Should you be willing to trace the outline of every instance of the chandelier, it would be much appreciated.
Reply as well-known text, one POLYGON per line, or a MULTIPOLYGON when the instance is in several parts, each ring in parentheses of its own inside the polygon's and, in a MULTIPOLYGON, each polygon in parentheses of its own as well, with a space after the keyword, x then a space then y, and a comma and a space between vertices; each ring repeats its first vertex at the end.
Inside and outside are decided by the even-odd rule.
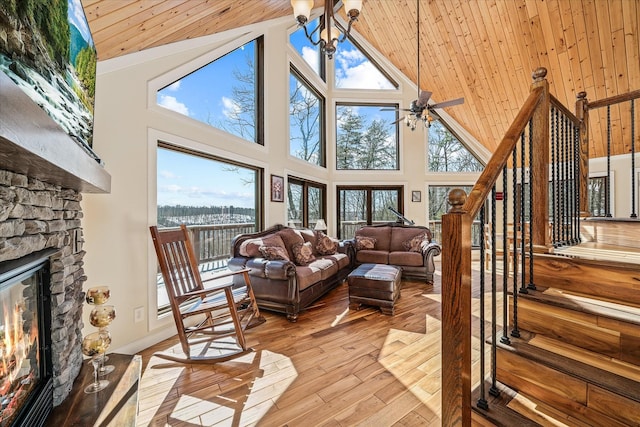
POLYGON ((358 19, 362 5, 362 0, 343 0, 345 10, 349 19, 346 30, 339 21, 335 19, 333 7, 334 0, 324 0, 324 15, 318 26, 311 32, 308 31, 307 25, 314 2, 313 0, 291 0, 294 16, 297 21, 298 25, 303 27, 307 38, 315 46, 320 45, 321 52, 325 53, 331 60, 335 52, 337 43, 342 42, 349 36, 353 22, 358 19), (314 40, 315 34, 320 30, 317 40, 314 40))

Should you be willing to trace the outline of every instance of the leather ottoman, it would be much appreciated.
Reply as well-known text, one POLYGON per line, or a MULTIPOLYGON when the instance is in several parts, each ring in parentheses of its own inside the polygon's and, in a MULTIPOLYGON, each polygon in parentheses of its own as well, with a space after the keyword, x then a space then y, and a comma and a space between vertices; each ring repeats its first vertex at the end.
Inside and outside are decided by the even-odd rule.
POLYGON ((367 305, 379 307, 384 314, 394 315, 394 304, 400 296, 401 280, 401 270, 395 266, 380 264, 362 264, 354 270, 348 276, 348 280, 349 298, 350 304, 367 305))

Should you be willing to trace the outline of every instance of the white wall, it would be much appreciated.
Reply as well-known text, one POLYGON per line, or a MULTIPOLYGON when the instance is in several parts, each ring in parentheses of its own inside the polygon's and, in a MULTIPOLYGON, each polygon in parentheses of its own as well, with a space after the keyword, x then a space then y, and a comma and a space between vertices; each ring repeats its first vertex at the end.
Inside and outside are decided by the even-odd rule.
MULTIPOLYGON (((351 184, 403 185, 405 189, 405 215, 420 224, 427 222, 427 182, 446 181, 444 175, 426 173, 426 130, 419 127, 413 132, 401 127, 400 170, 379 172, 353 171, 335 171, 335 135, 332 115, 328 113, 327 168, 317 167, 288 156, 288 88, 290 59, 302 72, 309 69, 288 44, 288 31, 292 29, 292 19, 282 19, 213 36, 169 45, 99 63, 96 90, 94 149, 101 156, 112 179, 112 192, 106 195, 86 194, 83 201, 86 257, 85 270, 88 280, 85 286, 108 285, 112 291, 111 303, 116 307, 117 317, 110 327, 113 339, 111 351, 136 352, 174 334, 175 328, 171 317, 158 319, 155 312, 155 286, 156 260, 148 229, 156 220, 156 146, 158 139, 265 168, 265 226, 286 222, 286 204, 268 202, 270 173, 285 176, 290 174, 327 184, 327 221, 330 233, 335 233, 335 186, 351 184), (196 68, 262 34, 265 38, 265 118, 266 126, 264 147, 235 138, 204 124, 156 106, 155 91, 196 68), (144 307, 144 322, 134 323, 134 309, 144 307), (422 202, 411 202, 411 190, 422 190, 422 202)), ((346 100, 398 102, 405 107, 416 96, 416 87, 373 51, 374 59, 389 71, 400 84, 400 90, 373 93, 359 90, 328 94, 327 111, 335 111, 335 101, 346 100)), ((324 84, 318 79, 313 81, 325 90, 333 83, 324 84)), ((93 329, 85 318, 86 331, 93 329)))

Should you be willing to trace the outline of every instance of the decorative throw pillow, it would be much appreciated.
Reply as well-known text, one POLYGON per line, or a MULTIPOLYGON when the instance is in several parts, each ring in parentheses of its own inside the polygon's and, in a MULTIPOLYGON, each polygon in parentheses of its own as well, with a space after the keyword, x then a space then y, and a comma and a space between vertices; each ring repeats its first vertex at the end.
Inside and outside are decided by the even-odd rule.
POLYGON ((308 264, 316 259, 313 253, 312 245, 309 241, 305 243, 297 243, 292 247, 292 251, 294 255, 294 262, 298 265, 304 266, 308 264))
POLYGON ((316 231, 316 243, 315 248, 316 252, 320 255, 332 255, 336 253, 338 248, 338 242, 331 238, 321 231, 316 231))
POLYGON ((355 237, 356 243, 356 249, 359 250, 371 250, 375 249, 375 244, 377 241, 375 238, 363 236, 357 236, 355 237))
POLYGON ((260 252, 259 248, 265 244, 261 238, 255 238, 253 239, 248 239, 242 242, 239 251, 239 255, 246 257, 258 257, 262 256, 261 252, 260 252))
POLYGON ((427 239, 427 233, 422 233, 413 237, 402 242, 402 244, 405 250, 413 252, 421 252, 422 246, 423 241, 427 239))
POLYGON ((284 260, 288 261, 290 260, 287 253, 286 249, 280 246, 268 246, 262 245, 259 249, 264 259, 271 260, 284 260))

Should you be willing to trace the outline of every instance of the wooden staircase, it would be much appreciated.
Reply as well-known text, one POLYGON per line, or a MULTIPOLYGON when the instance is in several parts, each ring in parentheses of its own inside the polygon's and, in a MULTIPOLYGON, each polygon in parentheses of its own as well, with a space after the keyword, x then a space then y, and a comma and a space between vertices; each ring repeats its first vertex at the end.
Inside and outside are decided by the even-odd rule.
MULTIPOLYGON (((498 344, 496 352, 497 381, 515 392, 512 398, 503 400, 506 406, 540 425, 615 426, 640 426, 640 221, 588 220, 583 222, 581 232, 584 243, 575 247, 558 250, 553 254, 535 254, 534 259, 534 279, 537 289, 526 294, 518 294, 516 308, 510 294, 510 325, 514 326, 514 311, 517 311, 518 338, 510 336, 510 344, 498 344)), ((477 411, 497 425, 509 425, 512 421, 503 421, 490 411, 477 411)))

